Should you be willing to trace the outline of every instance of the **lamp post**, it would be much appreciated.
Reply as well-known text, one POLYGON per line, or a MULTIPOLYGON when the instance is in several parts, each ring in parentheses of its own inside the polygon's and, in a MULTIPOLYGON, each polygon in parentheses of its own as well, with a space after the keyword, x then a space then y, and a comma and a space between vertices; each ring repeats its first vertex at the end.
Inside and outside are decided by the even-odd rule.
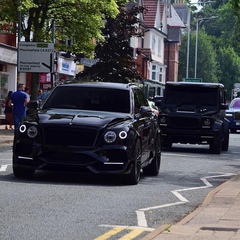
MULTIPOLYGON (((186 78, 190 77, 189 76, 189 57, 190 47, 190 43, 191 25, 190 27, 191 23, 191 11, 192 13, 191 9, 193 5, 198 5, 198 6, 201 5, 201 7, 215 2, 216 1, 199 1, 199 0, 195 3, 189 3, 187 9, 188 9, 187 18, 187 30, 188 34, 187 47, 187 54, 186 71, 186 78)), ((200 10, 197 6, 196 8, 196 9, 200 10)))
POLYGON ((191 12, 189 8, 188 9, 188 15, 187 20, 188 30, 188 34, 187 49, 187 56, 186 71, 186 78, 190 77, 189 76, 189 57, 190 41, 190 33, 191 27, 190 29, 191 17, 191 12))
POLYGON ((199 18, 195 20, 197 20, 196 25, 196 37, 195 52, 195 67, 194 78, 198 77, 197 76, 197 62, 198 46, 198 32, 199 24, 205 20, 208 20, 213 19, 218 17, 216 16, 211 16, 213 17, 205 18, 199 18))

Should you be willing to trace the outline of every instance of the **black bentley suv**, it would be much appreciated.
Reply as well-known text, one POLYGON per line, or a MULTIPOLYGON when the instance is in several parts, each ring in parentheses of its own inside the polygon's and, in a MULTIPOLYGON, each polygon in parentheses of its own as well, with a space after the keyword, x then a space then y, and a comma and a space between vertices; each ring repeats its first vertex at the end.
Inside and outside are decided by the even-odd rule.
POLYGON ((58 170, 84 172, 90 172, 100 174, 120 174, 126 184, 137 184, 140 179, 141 170, 145 174, 153 176, 157 175, 159 171, 161 159, 161 135, 156 116, 149 107, 148 102, 144 94, 139 87, 133 84, 129 84, 94 82, 87 82, 83 83, 75 82, 61 84, 55 87, 42 104, 37 101, 31 101, 28 105, 29 114, 20 125, 14 140, 13 153, 13 172, 16 177, 32 177, 36 170, 58 170))
MULTIPOLYGON (((222 150, 227 152, 229 144, 229 121, 227 120, 225 110, 229 108, 226 103, 225 94, 226 90, 222 84, 218 83, 190 82, 167 82, 165 88, 164 96, 161 101, 159 101, 160 106, 159 123, 162 134, 162 145, 165 147, 171 147, 173 143, 192 144, 206 144, 210 146, 210 151, 215 154, 220 154, 222 150)), ((157 100, 155 104, 159 104, 157 100)))

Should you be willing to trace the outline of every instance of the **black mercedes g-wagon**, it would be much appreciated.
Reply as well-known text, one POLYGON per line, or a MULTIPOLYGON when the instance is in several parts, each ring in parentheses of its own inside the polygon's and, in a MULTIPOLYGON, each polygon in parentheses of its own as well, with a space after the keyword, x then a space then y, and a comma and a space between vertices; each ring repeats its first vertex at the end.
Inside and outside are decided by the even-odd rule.
POLYGON ((179 82, 167 82, 166 85, 163 99, 161 100, 160 109, 159 122, 162 133, 163 147, 171 147, 173 143, 192 144, 208 144, 210 147, 210 151, 215 154, 219 154, 223 151, 227 151, 229 144, 229 122, 225 117, 225 110, 229 108, 226 102, 224 85, 219 83, 179 82))

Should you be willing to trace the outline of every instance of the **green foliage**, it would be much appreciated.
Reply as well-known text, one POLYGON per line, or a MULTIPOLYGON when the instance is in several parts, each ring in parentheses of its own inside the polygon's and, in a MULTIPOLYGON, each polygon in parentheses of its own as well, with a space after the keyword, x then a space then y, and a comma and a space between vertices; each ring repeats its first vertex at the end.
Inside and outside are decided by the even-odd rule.
POLYGON ((214 47, 218 48, 222 46, 232 45, 233 41, 235 41, 233 37, 235 31, 234 27, 236 24, 237 19, 233 14, 233 12, 229 3, 227 3, 223 5, 218 6, 220 7, 216 9, 209 7, 204 8, 204 17, 209 18, 207 17, 216 16, 218 18, 205 21, 203 21, 202 26, 203 27, 204 25, 204 28, 207 34, 210 35, 217 37, 219 39, 218 44, 220 45, 214 47))
MULTIPOLYGON (((217 81, 222 83, 225 85, 229 99, 230 99, 231 90, 235 82, 240 82, 239 75, 240 77, 240 64, 239 60, 240 54, 240 19, 238 14, 240 7, 238 0, 217 0, 212 5, 204 7, 200 14, 199 18, 205 18, 199 26, 198 51, 197 77, 202 77, 204 81, 209 81, 213 82, 217 81), (210 18, 213 16, 217 16, 217 18, 210 19, 205 19, 210 18), (233 7, 234 11, 235 15, 233 13, 233 7)), ((187 55, 186 57, 187 45, 187 37, 184 34, 180 50, 179 79, 185 77, 186 71, 186 63, 187 55)), ((190 46, 189 77, 193 77, 194 73, 195 53, 195 34, 194 34, 196 22, 192 26, 191 39, 190 46)))
POLYGON ((235 14, 236 15, 239 17, 240 17, 240 5, 239 0, 229 0, 230 3, 235 14))
POLYGON ((137 67, 133 60, 133 50, 130 46, 130 41, 129 43, 131 37, 138 37, 143 35, 138 26, 139 20, 137 17, 139 13, 144 11, 144 8, 133 7, 130 11, 122 8, 116 18, 109 17, 106 22, 105 27, 102 31, 105 38, 104 42, 99 42, 95 50, 96 58, 100 60, 93 66, 82 73, 80 73, 78 77, 85 78, 83 77, 90 74, 92 79, 97 81, 118 82, 123 82, 125 83, 136 80, 142 80, 142 76, 140 74, 136 69, 137 67))
MULTIPOLYGON (((22 29, 21 34, 25 39, 25 41, 43 41, 52 42, 53 24, 55 25, 55 39, 66 41, 67 40, 71 42, 70 46, 65 46, 65 50, 69 49, 71 52, 78 53, 84 53, 86 56, 90 56, 94 50, 95 46, 93 39, 98 40, 103 40, 101 29, 103 27, 104 21, 103 20, 107 17, 115 17, 118 13, 118 7, 117 3, 122 4, 126 3, 127 0, 67 0, 21 0, 21 5, 18 9, 18 0, 0 0, 1 11, 0 20, 3 20, 7 22, 17 22, 18 17, 17 14, 17 9, 21 10, 22 20, 22 29)), ((63 45, 56 45, 56 48, 62 48, 63 45)))
POLYGON ((220 74, 220 82, 223 83, 227 90, 228 97, 230 100, 231 95, 231 91, 233 88, 233 84, 239 82, 240 82, 240 58, 235 51, 233 47, 227 47, 223 48, 220 48, 218 52, 218 59, 221 71, 220 74))
MULTIPOLYGON (((114 18, 119 13, 118 4, 121 6, 127 3, 127 0, 56 0, 0 0, 1 11, 0 20, 9 23, 17 23, 19 19, 18 16, 18 11, 21 11, 21 35, 26 42, 53 42, 53 34, 55 34, 54 39, 61 40, 59 44, 55 43, 55 50, 68 50, 73 53, 80 54, 91 57, 95 48, 95 41, 104 40, 101 29, 103 28, 105 19, 110 17, 114 18), (67 42, 71 44, 65 45, 61 44, 61 42, 67 42), (21 6, 17 5, 21 2, 21 6)), ((36 99, 39 85, 37 72, 32 74, 31 85, 32 89, 31 96, 32 100, 36 99)))
MULTIPOLYGON (((217 75, 218 70, 217 63, 216 54, 212 43, 209 36, 205 33, 199 29, 198 36, 197 61, 197 71, 196 78, 202 78, 204 82, 218 82, 217 75)), ((179 56, 179 80, 180 80, 186 77, 186 70, 187 48, 187 35, 184 35, 183 38, 179 56)), ((190 41, 189 58, 189 78, 193 78, 195 71, 195 57, 196 35, 192 32, 190 41)))

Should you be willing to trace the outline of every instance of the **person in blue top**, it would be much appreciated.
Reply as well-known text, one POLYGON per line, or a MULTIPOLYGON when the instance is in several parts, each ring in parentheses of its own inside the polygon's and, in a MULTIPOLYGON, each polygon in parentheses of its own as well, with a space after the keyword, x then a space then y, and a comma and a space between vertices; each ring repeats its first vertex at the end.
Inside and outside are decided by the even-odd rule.
POLYGON ((45 101, 45 99, 49 94, 51 92, 51 88, 49 87, 48 86, 47 90, 40 95, 39 95, 37 99, 39 99, 43 101, 44 99, 45 101))
POLYGON ((13 92, 10 96, 9 106, 13 105, 13 109, 14 127, 15 134, 16 132, 20 124, 20 123, 26 115, 26 105, 29 101, 29 95, 25 92, 24 91, 24 84, 20 83, 19 82, 17 89, 17 91, 13 92))

